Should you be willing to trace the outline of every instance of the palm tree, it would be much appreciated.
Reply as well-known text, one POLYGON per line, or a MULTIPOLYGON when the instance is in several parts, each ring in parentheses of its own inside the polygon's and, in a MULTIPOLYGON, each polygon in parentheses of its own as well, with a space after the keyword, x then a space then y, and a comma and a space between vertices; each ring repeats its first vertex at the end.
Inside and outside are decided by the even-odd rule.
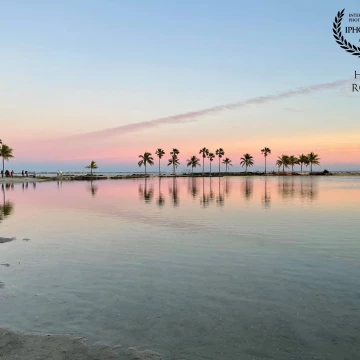
POLYGON ((308 157, 306 155, 302 154, 300 155, 298 155, 298 159, 299 163, 301 166, 301 171, 302 173, 302 169, 304 163, 306 166, 309 164, 308 157))
POLYGON ((204 159, 209 155, 209 151, 206 147, 202 147, 204 148, 200 149, 199 154, 202 154, 203 161, 203 165, 202 176, 204 176, 204 159))
POLYGON ((268 155, 271 154, 271 149, 267 147, 264 147, 261 151, 262 155, 263 154, 265 158, 265 176, 266 174, 266 160, 268 155))
POLYGON ((241 160, 240 165, 242 165, 243 168, 244 164, 246 167, 246 171, 244 172, 247 172, 247 168, 251 166, 253 166, 254 162, 253 160, 253 156, 252 156, 248 153, 244 154, 243 157, 239 160, 241 160))
POLYGON ((222 163, 226 165, 226 173, 227 171, 229 166, 234 166, 231 164, 231 160, 229 158, 225 158, 222 163))
POLYGON ((175 168, 180 164, 177 155, 180 153, 178 149, 175 148, 174 147, 170 153, 170 154, 172 157, 169 161, 168 167, 171 163, 173 166, 173 173, 175 176, 175 168))
POLYGON ((84 168, 92 169, 91 170, 91 177, 93 174, 93 169, 97 169, 98 167, 95 161, 93 159, 90 164, 84 168))
POLYGON ((197 167, 195 166, 200 166, 200 159, 198 159, 195 155, 193 156, 189 159, 186 161, 188 161, 187 165, 188 167, 191 166, 192 168, 192 176, 193 174, 193 169, 197 167))
POLYGON ((299 164, 299 159, 293 155, 292 155, 288 157, 289 163, 289 164, 292 168, 292 174, 294 171, 294 165, 299 164))
POLYGON ((320 157, 319 159, 318 155, 313 152, 312 152, 307 155, 308 159, 308 164, 310 164, 311 168, 311 173, 312 171, 312 167, 313 163, 315 165, 320 165, 320 157))
POLYGON ((146 151, 143 155, 139 155, 139 159, 140 157, 141 159, 138 163, 138 165, 140 168, 143 164, 145 168, 145 175, 147 175, 146 166, 148 163, 150 166, 154 165, 154 160, 151 153, 147 152, 146 151))
POLYGON ((168 166, 171 165, 173 166, 173 173, 175 176, 175 170, 178 166, 179 165, 180 165, 179 159, 178 159, 177 155, 172 155, 172 156, 168 161, 168 166))
POLYGON ((13 151, 14 150, 5 144, 1 144, 3 145, 0 148, 0 155, 2 158, 2 166, 3 164, 2 173, 2 177, 4 177, 4 161, 7 160, 7 162, 10 158, 14 158, 13 151))
POLYGON ((159 158, 159 177, 160 175, 160 161, 163 156, 164 154, 165 156, 165 151, 163 149, 159 148, 158 148, 155 153, 159 158))
POLYGON ((281 165, 283 168, 283 173, 286 166, 287 169, 289 166, 289 156, 285 155, 280 156, 282 157, 278 157, 278 161, 277 159, 276 164, 280 169, 281 165))
POLYGON ((220 173, 220 160, 224 155, 225 153, 223 149, 221 148, 220 148, 216 150, 216 154, 219 158, 219 175, 220 173))
POLYGON ((210 177, 211 175, 211 167, 212 161, 213 161, 215 157, 214 153, 208 153, 208 157, 210 161, 210 177))

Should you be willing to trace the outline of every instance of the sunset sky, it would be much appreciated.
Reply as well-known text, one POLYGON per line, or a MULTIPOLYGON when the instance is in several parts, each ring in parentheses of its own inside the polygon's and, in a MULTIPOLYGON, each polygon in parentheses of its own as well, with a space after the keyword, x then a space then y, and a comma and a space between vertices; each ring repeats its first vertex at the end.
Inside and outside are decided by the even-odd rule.
MULTIPOLYGON (((14 156, 7 168, 17 170, 81 170, 92 160, 96 160, 101 171, 141 171, 137 165, 139 154, 161 147, 168 153, 173 146, 180 150, 180 172, 186 167, 186 160, 204 146, 214 151, 221 146, 234 165, 233 170, 241 170, 239 158, 247 151, 255 157, 255 170, 263 170, 263 158, 259 150, 266 146, 272 149, 268 167, 275 169, 276 156, 315 152, 319 154, 322 164, 320 169, 347 170, 360 170, 360 129, 359 112, 360 94, 350 93, 355 69, 360 74, 360 59, 341 49, 332 36, 332 23, 337 12, 345 7, 344 25, 349 12, 359 12, 358 1, 273 1, 207 0, 189 1, 152 0, 90 1, 81 0, 45 1, 14 0, 0 3, 0 139, 14 149, 14 156), (341 80, 349 80, 336 86, 275 98, 275 94, 292 92, 299 88, 332 83, 341 80), (243 106, 210 113, 191 114, 176 118, 169 117, 242 101, 243 106), (264 101, 250 101, 262 96, 264 101), (148 121, 169 118, 153 123, 148 121), (121 127, 130 124, 139 124, 131 127, 121 127)), ((347 40, 360 47, 360 35, 346 35, 347 40)), ((163 170, 171 171, 166 166, 168 155, 164 155, 163 170)))

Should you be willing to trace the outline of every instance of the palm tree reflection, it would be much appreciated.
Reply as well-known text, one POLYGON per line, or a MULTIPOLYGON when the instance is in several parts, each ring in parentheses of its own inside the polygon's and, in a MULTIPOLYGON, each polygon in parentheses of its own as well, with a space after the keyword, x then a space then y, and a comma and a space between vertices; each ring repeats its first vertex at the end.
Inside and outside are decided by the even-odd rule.
POLYGON ((144 200, 146 204, 147 203, 150 203, 153 198, 154 194, 154 189, 152 185, 149 190, 147 182, 148 180, 146 177, 145 179, 145 184, 143 189, 141 182, 139 185, 139 193, 140 199, 144 200))
POLYGON ((98 187, 95 183, 94 185, 92 179, 90 182, 90 187, 88 189, 91 193, 94 198, 98 190, 98 187))
POLYGON ((188 189, 193 198, 197 198, 196 197, 198 193, 197 183, 197 179, 193 177, 191 177, 190 179, 189 177, 188 189))
POLYGON ((212 179, 210 176, 209 183, 209 189, 210 187, 209 197, 211 202, 215 199, 215 195, 212 189, 212 179))
POLYGON ((265 177, 264 180, 264 195, 262 197, 262 202, 263 206, 265 209, 269 209, 271 205, 271 194, 267 187, 267 177, 265 177))
POLYGON ((295 196, 295 188, 294 179, 292 176, 291 179, 284 177, 279 177, 278 182, 278 191, 279 193, 283 199, 292 198, 295 196))
POLYGON ((179 197, 177 185, 177 180, 174 176, 172 183, 172 187, 169 187, 169 192, 171 196, 172 200, 173 206, 176 207, 179 205, 179 197))
POLYGON ((159 187, 158 192, 157 205, 160 207, 164 205, 165 203, 165 198, 162 193, 161 190, 161 177, 159 177, 158 180, 159 187))
POLYGON ((318 183, 316 178, 312 177, 307 177, 309 178, 301 178, 300 187, 299 193, 302 200, 308 200, 313 201, 317 199, 319 190, 318 189, 318 183))
POLYGON ((202 197, 200 199, 200 203, 203 207, 207 207, 209 205, 210 201, 210 195, 209 195, 205 193, 204 176, 202 179, 202 197))
POLYGON ((227 196, 227 198, 230 194, 231 190, 231 186, 230 181, 228 177, 226 177, 225 180, 225 192, 227 196))
POLYGON ((216 199, 216 201, 217 205, 222 206, 224 205, 224 195, 222 193, 220 183, 221 182, 220 179, 221 179, 219 176, 218 181, 218 195, 216 199))
POLYGON ((14 208, 14 204, 10 201, 6 201, 6 193, 5 188, 9 189, 10 188, 9 184, 2 184, 3 201, 1 205, 0 206, 0 221, 4 220, 4 218, 5 218, 13 213, 14 208))
POLYGON ((253 179, 249 177, 246 177, 245 182, 242 182, 243 192, 244 196, 246 200, 250 200, 253 194, 253 179))

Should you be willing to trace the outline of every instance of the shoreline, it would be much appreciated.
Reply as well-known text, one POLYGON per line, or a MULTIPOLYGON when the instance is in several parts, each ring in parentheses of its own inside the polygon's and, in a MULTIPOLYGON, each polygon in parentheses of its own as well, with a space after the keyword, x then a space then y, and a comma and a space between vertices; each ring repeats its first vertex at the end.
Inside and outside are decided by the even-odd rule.
POLYGON ((0 358, 8 360, 17 360, 21 359, 32 360, 44 359, 59 360, 67 359, 88 360, 161 360, 166 360, 163 356, 151 350, 139 351, 135 347, 124 348, 120 345, 113 346, 102 342, 96 342, 90 345, 86 343, 86 339, 82 337, 73 337, 72 335, 60 334, 61 335, 47 333, 43 334, 12 331, 8 328, 0 327, 0 358))
POLYGON ((179 174, 174 176, 170 174, 164 175, 152 174, 150 175, 140 174, 108 176, 98 175, 64 175, 60 177, 54 177, 38 176, 34 178, 17 176, 0 178, 0 184, 47 182, 55 181, 59 182, 66 181, 86 181, 109 180, 139 179, 164 178, 208 178, 231 177, 310 177, 324 177, 322 176, 331 177, 360 176, 360 173, 312 173, 314 174, 306 173, 284 173, 269 173, 265 175, 264 173, 216 173, 211 175, 207 174, 193 174, 179 174))

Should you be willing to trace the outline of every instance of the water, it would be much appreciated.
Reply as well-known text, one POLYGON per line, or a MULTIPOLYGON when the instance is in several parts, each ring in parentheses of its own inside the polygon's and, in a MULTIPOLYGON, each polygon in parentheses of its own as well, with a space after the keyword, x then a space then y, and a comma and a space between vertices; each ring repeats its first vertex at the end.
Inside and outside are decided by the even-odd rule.
POLYGON ((4 187, 5 216, 0 217, 0 236, 17 240, 0 243, 0 265, 0 290, 0 325, 23 331, 66 333, 87 337, 89 341, 101 341, 157 351, 174 360, 239 359, 360 359, 360 261, 359 223, 360 177, 307 177, 237 177, 205 179, 178 178, 119 180, 110 181, 20 184, 4 187))

